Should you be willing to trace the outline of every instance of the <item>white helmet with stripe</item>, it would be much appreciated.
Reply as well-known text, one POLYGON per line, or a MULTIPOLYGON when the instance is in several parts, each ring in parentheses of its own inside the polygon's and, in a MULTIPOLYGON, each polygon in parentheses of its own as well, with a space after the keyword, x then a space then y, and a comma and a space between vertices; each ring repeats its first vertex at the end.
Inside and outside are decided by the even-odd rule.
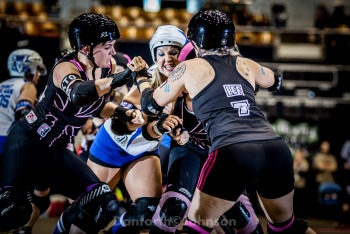
POLYGON ((39 70, 41 76, 42 75, 46 75, 47 71, 42 58, 36 51, 29 49, 18 49, 14 51, 9 55, 8 60, 7 66, 10 74, 10 76, 14 76, 22 77, 35 74, 36 70, 39 70))
POLYGON ((163 25, 158 27, 151 40, 149 43, 150 50, 152 57, 152 59, 155 63, 156 59, 155 52, 157 47, 162 46, 176 46, 180 47, 180 49, 188 42, 187 38, 182 30, 177 27, 173 25, 163 25))

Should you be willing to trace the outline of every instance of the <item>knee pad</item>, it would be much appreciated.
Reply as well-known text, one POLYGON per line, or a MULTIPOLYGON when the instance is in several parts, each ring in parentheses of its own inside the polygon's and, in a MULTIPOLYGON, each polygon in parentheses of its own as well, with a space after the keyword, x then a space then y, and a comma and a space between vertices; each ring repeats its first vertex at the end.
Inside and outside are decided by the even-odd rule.
POLYGON ((77 205, 79 208, 79 214, 72 223, 87 233, 97 233, 108 225, 117 214, 118 209, 118 205, 116 197, 111 191, 107 184, 103 184, 95 185, 95 187, 83 196, 76 201, 77 205))
POLYGON ((267 223, 267 232, 270 234, 305 234, 305 233, 309 226, 308 226, 307 222, 306 222, 302 220, 296 219, 293 217, 292 221, 290 223, 283 227, 276 227, 269 223, 267 223))
POLYGON ((41 197, 38 196, 33 193, 32 196, 32 203, 36 205, 38 208, 40 212, 40 214, 43 214, 49 207, 51 203, 49 196, 45 196, 41 197))
POLYGON ((76 202, 73 203, 73 204, 66 209, 64 211, 61 215, 57 223, 54 231, 53 234, 62 234, 69 233, 71 225, 74 223, 78 216, 80 211, 80 208, 76 202))
POLYGON ((224 214, 225 217, 227 221, 227 226, 234 229, 236 233, 259 233, 260 229, 258 228, 261 226, 259 220, 256 215, 251 203, 250 202, 248 197, 244 195, 241 195, 238 199, 234 206, 224 214))
POLYGON ((24 225, 29 221, 32 211, 32 207, 30 201, 31 201, 30 196, 18 194, 15 191, 13 187, 6 187, 1 189, 0 190, 0 232, 4 232, 19 228, 24 225))
POLYGON ((131 232, 131 230, 139 230, 147 228, 151 225, 151 221, 156 209, 159 202, 159 198, 144 197, 136 199, 135 203, 131 205, 127 212, 124 214, 122 220, 120 220, 122 226, 125 227, 129 227, 131 232))
POLYGON ((243 204, 242 202, 238 201, 237 201, 231 209, 227 211, 224 215, 226 219, 228 222, 229 226, 231 226, 236 229, 240 229, 243 228, 249 223, 250 219, 250 214, 248 210, 243 204), (235 221, 232 223, 229 221, 231 220, 235 221))
POLYGON ((178 227, 187 216, 189 208, 191 203, 190 198, 192 197, 190 193, 186 190, 182 188, 180 188, 173 191, 167 191, 163 194, 156 211, 153 217, 153 223, 160 229, 164 231, 174 233, 178 227))

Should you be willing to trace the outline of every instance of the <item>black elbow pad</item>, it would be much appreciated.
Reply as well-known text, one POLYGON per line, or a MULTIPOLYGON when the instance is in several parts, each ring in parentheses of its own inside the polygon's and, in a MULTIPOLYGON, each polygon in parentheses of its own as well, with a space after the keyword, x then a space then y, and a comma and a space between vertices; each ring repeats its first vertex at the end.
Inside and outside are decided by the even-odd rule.
POLYGON ((152 116, 157 116, 161 114, 164 108, 164 107, 158 105, 154 99, 153 100, 153 96, 154 90, 150 88, 147 88, 143 90, 141 100, 142 111, 147 115, 152 116))
POLYGON ((70 90, 71 88, 70 97, 70 98, 73 103, 74 104, 80 107, 82 107, 92 103, 97 100, 99 96, 96 89, 94 80, 85 81, 79 80, 78 80, 71 84, 70 90))
POLYGON ((283 79, 281 75, 275 70, 273 70, 274 74, 274 77, 275 81, 273 85, 270 87, 265 89, 268 91, 271 92, 275 92, 279 90, 282 86, 282 81, 283 79))

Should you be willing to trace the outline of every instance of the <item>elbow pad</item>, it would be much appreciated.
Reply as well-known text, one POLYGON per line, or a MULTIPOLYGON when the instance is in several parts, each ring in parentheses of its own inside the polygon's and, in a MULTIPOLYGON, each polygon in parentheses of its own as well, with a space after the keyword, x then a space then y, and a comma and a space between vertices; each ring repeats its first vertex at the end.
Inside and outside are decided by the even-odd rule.
POLYGON ((80 107, 82 107, 92 103, 98 99, 99 99, 99 96, 96 89, 94 80, 85 81, 79 80, 78 80, 71 84, 70 89, 69 97, 73 103, 74 104, 80 107))
POLYGON ((30 101, 26 100, 20 100, 17 104, 15 110, 15 120, 17 121, 22 117, 29 113, 32 108, 32 103, 30 101))
POLYGON ((274 74, 274 77, 275 81, 273 85, 270 87, 265 89, 268 91, 271 92, 275 92, 279 90, 282 86, 282 81, 283 79, 281 75, 275 70, 273 70, 274 74))
POLYGON ((153 96, 154 90, 150 88, 146 88, 142 93, 141 102, 142 110, 146 115, 153 116, 157 116, 161 114, 164 108, 164 107, 158 105, 156 102, 153 98, 153 96))

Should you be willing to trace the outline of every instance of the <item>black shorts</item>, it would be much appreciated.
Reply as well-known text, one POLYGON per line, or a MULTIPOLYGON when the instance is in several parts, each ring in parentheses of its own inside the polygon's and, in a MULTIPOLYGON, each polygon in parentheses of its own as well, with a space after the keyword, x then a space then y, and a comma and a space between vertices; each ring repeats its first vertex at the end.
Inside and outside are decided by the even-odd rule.
POLYGON ((203 167, 198 181, 197 188, 207 194, 227 200, 235 201, 248 186, 256 182, 257 191, 262 197, 271 199, 280 197, 290 192, 294 189, 293 158, 289 148, 285 142, 281 140, 276 140, 267 142, 250 142, 233 144, 216 150, 209 154, 209 156, 203 167))

